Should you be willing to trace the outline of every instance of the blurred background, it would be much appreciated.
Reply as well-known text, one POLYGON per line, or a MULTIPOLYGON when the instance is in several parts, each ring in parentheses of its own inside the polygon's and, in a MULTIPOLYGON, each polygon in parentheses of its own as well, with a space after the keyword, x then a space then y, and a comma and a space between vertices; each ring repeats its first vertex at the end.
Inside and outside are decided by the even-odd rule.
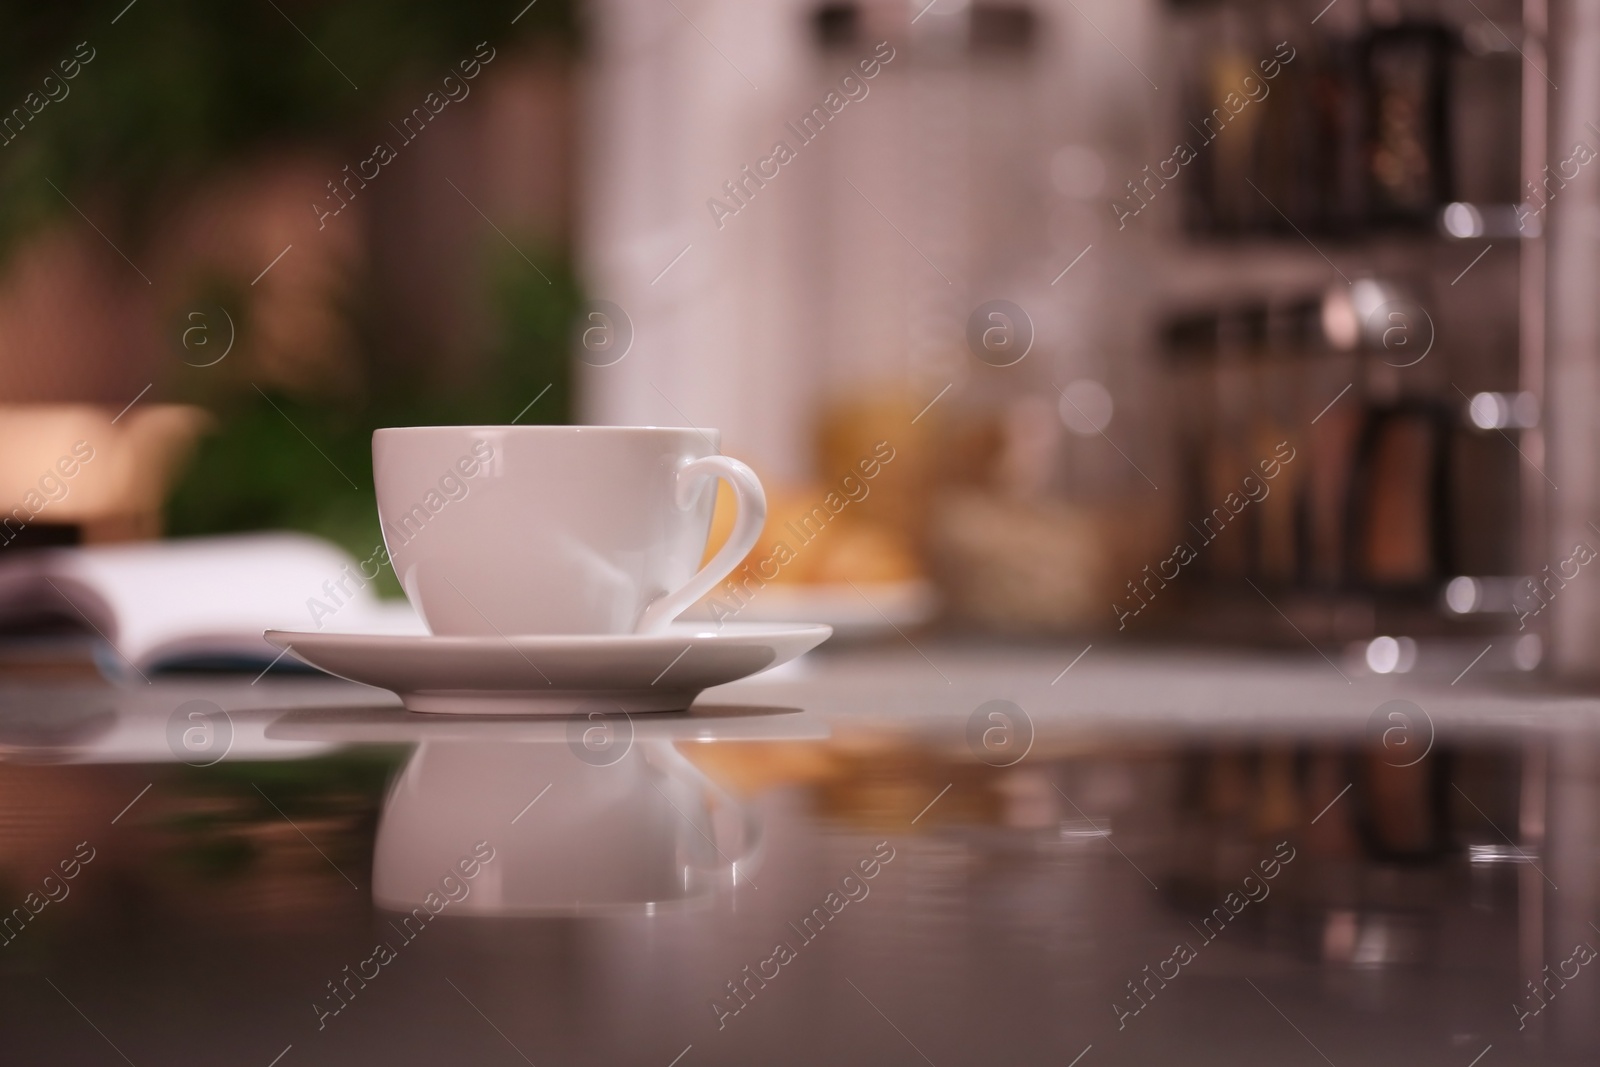
MULTIPOLYGON (((5 1047, 22 1061, 127 1062, 438 1062, 438 1052, 567 1063, 917 1062, 962 1062, 1135 1063, 1244 1062, 1591 1064, 1600 1045, 1600 991, 1572 975, 1600 922, 1600 751, 1592 688, 1600 661, 1600 0, 115 0, 0 4, 0 895, 5 1047), (837 636, 813 656, 716 693, 690 715, 639 716, 610 769, 563 723, 405 714, 380 690, 288 673, 262 626, 321 627, 320 596, 354 629, 377 621, 324 590, 399 603, 374 506, 370 438, 378 426, 514 423, 712 426, 767 485, 771 516, 751 560, 697 609, 705 618, 832 622, 837 636), (449 870, 480 832, 503 851, 466 918, 461 907, 324 1035, 324 989, 390 935, 380 880, 449 870), (844 924, 724 1034, 718 997, 881 842, 902 855, 844 924), (1243 883, 1302 856, 1149 1017, 1127 1025, 1134 982, 1243 883), (613 878, 549 891, 542 875, 658 855, 669 888, 603 916, 613 878), (149 676, 219 635, 232 673, 149 676), (294 531, 212 552, 193 538, 294 531), (77 901, 37 899, 81 867, 77 901)), ((719 506, 709 552, 732 523, 719 506)))
POLYGON ((368 462, 372 428, 421 423, 597 423, 714 426, 768 484, 774 512, 759 558, 786 524, 848 494, 816 546, 780 572, 766 612, 1014 637, 1314 644, 1356 671, 1460 670, 1489 641, 1481 670, 1585 674, 1600 630, 1600 595, 1575 574, 1593 553, 1595 316, 1596 16, 1588 4, 1374 0, 797 2, 542 0, 530 3, 7 4, 0 25, 0 497, 18 504, 1 551, 264 529, 307 530, 366 560, 379 542, 368 462), (58 501, 34 484, 79 439, 100 450, 58 501), (873 454, 885 461, 863 492, 840 487, 873 454))

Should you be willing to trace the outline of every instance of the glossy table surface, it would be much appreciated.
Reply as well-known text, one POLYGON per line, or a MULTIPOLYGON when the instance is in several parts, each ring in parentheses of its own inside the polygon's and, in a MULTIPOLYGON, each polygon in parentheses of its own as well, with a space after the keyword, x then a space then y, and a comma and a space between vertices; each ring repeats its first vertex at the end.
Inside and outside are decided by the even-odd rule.
POLYGON ((707 693, 689 714, 535 721, 408 715, 384 692, 311 677, 169 676, 126 689, 87 679, 0 678, 0 1063, 108 1064, 709 1064, 1396 1064, 1459 1067, 1595 1062, 1600 1050, 1600 700, 1500 675, 1371 676, 1321 658, 1045 647, 919 643, 817 652, 791 667, 707 693))

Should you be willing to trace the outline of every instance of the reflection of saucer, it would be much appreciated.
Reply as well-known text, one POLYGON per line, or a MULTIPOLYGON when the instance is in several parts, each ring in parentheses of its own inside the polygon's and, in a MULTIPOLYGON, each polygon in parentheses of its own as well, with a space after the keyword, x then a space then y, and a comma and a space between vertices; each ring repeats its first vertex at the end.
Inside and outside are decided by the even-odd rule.
POLYGON ((525 635, 501 637, 382 635, 267 630, 265 640, 334 675, 396 692, 407 708, 417 712, 514 715, 567 714, 589 710, 632 713, 685 710, 704 688, 731 682, 788 661, 825 641, 832 631, 825 625, 726 622, 718 631, 705 623, 677 623, 663 635, 525 635))
POLYGON ((385 799, 374 844, 373 897, 378 905, 428 922, 428 915, 542 917, 628 913, 705 902, 715 889, 743 886, 761 868, 763 831, 759 808, 730 794, 686 756, 686 743, 816 741, 830 736, 824 719, 793 708, 749 705, 702 705, 681 714, 525 717, 417 714, 392 706, 295 707, 268 726, 268 737, 283 743, 416 745, 385 799))
MULTIPOLYGON (((265 730, 271 740, 335 743, 387 744, 444 741, 570 743, 574 723, 581 727, 590 720, 582 718, 550 717, 533 720, 463 715, 447 717, 414 714, 398 707, 354 707, 298 708, 281 716, 265 730)), ((631 724, 630 739, 638 741, 700 742, 824 740, 831 735, 824 719, 792 708, 733 705, 699 705, 692 713, 660 714, 639 718, 631 724)))

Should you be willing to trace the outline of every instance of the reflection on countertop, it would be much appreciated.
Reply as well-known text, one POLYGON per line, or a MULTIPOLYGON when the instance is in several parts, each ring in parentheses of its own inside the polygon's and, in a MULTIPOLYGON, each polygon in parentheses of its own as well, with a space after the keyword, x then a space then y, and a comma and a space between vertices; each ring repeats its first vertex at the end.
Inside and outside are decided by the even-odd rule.
POLYGON ((1600 980, 1588 964, 1600 942, 1600 743, 1594 699, 1439 678, 1348 677, 1321 661, 1206 655, 928 647, 810 657, 795 669, 710 692, 691 714, 530 721, 408 714, 369 689, 314 680, 162 680, 135 689, 29 684, 0 689, 0 981, 7 1051, 88 1062, 111 1042, 134 1063, 269 1062, 282 1051, 299 1062, 480 1062, 803 1063, 1211 1063, 1460 1064, 1592 1062, 1600 1046, 1600 980))

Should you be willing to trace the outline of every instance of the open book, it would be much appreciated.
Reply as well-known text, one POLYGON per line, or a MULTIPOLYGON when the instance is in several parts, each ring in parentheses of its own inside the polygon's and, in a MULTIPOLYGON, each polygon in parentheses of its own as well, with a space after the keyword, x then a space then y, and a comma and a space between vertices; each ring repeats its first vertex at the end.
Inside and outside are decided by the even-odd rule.
POLYGON ((326 540, 298 533, 274 533, 155 541, 80 548, 33 550, 8 559, 0 551, 0 623, 14 633, 27 633, 31 623, 66 620, 100 636, 111 652, 96 658, 105 672, 118 676, 174 667, 228 667, 261 670, 279 658, 281 651, 262 640, 267 628, 372 633, 426 633, 424 625, 405 601, 380 599, 372 590, 374 560, 363 565, 326 540))

